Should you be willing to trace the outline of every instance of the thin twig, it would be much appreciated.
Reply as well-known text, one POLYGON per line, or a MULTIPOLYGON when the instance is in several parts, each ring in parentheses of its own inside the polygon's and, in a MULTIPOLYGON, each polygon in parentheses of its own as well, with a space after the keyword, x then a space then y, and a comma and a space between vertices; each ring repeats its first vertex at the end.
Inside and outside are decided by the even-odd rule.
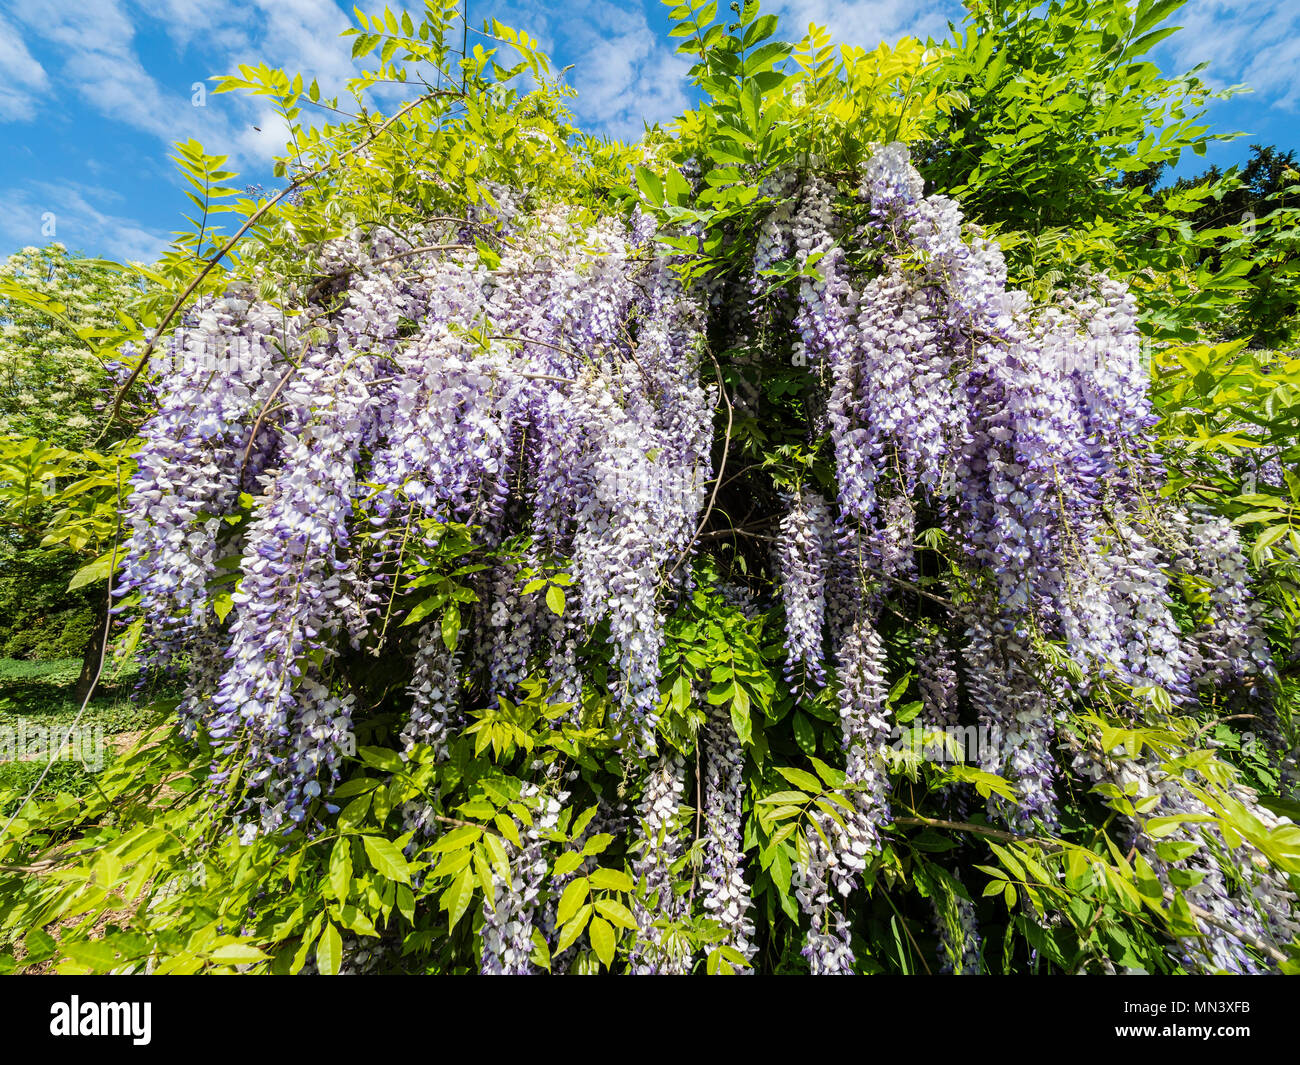
POLYGON ((1196 731, 1195 736, 1198 737, 1207 730, 1227 721, 1246 719, 1255 720, 1263 720, 1259 715, 1251 714, 1234 714, 1212 720, 1196 731))
POLYGON ((62 854, 25 865, 0 865, 0 872, 35 874, 41 874, 49 871, 77 858, 105 849, 109 844, 101 844, 66 854, 62 854))
POLYGON ((1006 842, 1033 842, 1047 847, 1060 846, 1055 841, 1029 836, 1024 836, 984 825, 967 822, 957 822, 920 816, 892 818, 895 824, 941 828, 980 835, 1006 842))
POLYGON ((718 473, 714 479, 713 491, 694 533, 669 571, 668 576, 672 575, 686 558, 697 541, 714 507, 726 468, 733 424, 733 406, 726 389, 721 368, 715 356, 710 353, 710 357, 715 367, 720 395, 727 405, 727 421, 718 473))
POLYGON ((434 814, 432 816, 434 820, 459 827, 482 829, 483 825, 468 821, 458 819, 441 815, 434 814))
POLYGON ((116 396, 100 440, 114 422, 127 395, 146 367, 153 349, 179 310, 211 271, 235 246, 239 241, 269 210, 283 199, 349 156, 365 148, 402 117, 434 96, 461 94, 450 89, 425 94, 403 107, 360 142, 340 154, 335 162, 323 164, 311 172, 299 176, 283 190, 254 211, 229 240, 212 256, 206 260, 203 268, 175 300, 161 320, 146 345, 137 364, 116 396))
POLYGON ((922 596, 951 609, 955 609, 955 604, 951 601, 928 591, 916 583, 867 566, 859 566, 863 571, 908 589, 922 596))
POLYGON ((293 366, 284 375, 275 387, 259 414, 253 426, 241 463, 239 484, 243 484, 252 450, 263 421, 281 390, 296 370, 297 366, 293 366))

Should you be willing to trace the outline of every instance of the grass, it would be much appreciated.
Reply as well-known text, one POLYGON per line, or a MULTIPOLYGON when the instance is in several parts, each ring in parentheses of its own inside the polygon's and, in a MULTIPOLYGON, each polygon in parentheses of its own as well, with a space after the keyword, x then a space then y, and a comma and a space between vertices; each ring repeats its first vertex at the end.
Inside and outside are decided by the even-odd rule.
MULTIPOLYGON (((49 759, 32 737, 46 735, 58 740, 75 721, 81 704, 72 697, 81 666, 80 658, 33 662, 0 658, 0 737, 9 737, 0 755, 0 774, 0 792, 13 790, 25 794, 34 785, 49 759), (22 757, 24 742, 29 757, 22 757)), ((162 693, 152 689, 136 693, 140 677, 138 665, 130 664, 120 671, 104 675, 79 723, 81 751, 90 758, 62 757, 54 760, 38 794, 47 795, 63 792, 78 796, 94 789, 94 774, 110 764, 136 733, 158 723, 166 714, 148 705, 162 693)))

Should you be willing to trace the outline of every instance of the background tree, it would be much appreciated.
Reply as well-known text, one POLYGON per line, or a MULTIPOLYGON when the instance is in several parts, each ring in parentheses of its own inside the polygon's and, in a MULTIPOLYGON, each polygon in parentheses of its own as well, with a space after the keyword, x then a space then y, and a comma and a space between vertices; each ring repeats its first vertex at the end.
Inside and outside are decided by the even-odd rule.
MULTIPOLYGON (((97 556, 96 542, 77 537, 46 543, 49 520, 59 511, 62 491, 78 484, 85 489, 86 464, 70 460, 73 454, 89 450, 103 432, 104 399, 113 380, 95 339, 120 333, 120 317, 142 294, 139 276, 114 264, 70 253, 58 242, 43 248, 24 248, 0 265, 0 439, 0 475, 5 478, 0 534, 0 656, 19 658, 57 658, 81 656, 86 663, 97 661, 105 598, 98 588, 68 589, 78 570, 97 556)), ((103 438, 108 446, 127 435, 120 424, 103 438)))

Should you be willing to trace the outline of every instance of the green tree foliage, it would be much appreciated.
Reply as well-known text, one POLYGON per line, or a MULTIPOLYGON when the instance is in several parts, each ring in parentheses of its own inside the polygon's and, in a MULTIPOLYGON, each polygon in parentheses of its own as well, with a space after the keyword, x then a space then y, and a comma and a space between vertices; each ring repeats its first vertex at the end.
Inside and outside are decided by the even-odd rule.
POLYGON ((1151 49, 1177 29, 1164 23, 1182 4, 1177 0, 1145 0, 1135 5, 1119 0, 1062 0, 1044 5, 1025 0, 981 0, 967 6, 971 16, 962 31, 955 32, 931 76, 948 91, 961 92, 968 103, 934 128, 921 164, 926 178, 958 199, 973 218, 999 231, 1041 243, 1045 253, 1051 241, 1092 225, 1117 225, 1124 240, 1132 241, 1150 198, 1145 189, 1127 184, 1124 176, 1175 163, 1188 149, 1202 155, 1209 140, 1217 139, 1201 121, 1205 104, 1216 95, 1194 73, 1167 78, 1146 58, 1151 49))
POLYGON ((114 335, 122 328, 118 315, 142 294, 138 277, 115 264, 72 254, 56 242, 44 248, 29 247, 13 254, 0 267, 0 435, 32 438, 73 450, 89 446, 101 432, 101 408, 109 379, 100 348, 92 341, 102 335, 114 335))
POLYGON ((62 658, 81 655, 94 643, 99 589, 68 590, 77 570, 97 557, 99 544, 70 530, 46 539, 51 521, 60 524, 71 515, 63 504, 85 492, 104 489, 94 458, 80 458, 102 433, 102 405, 112 380, 104 362, 117 354, 101 340, 121 336, 123 314, 143 293, 139 276, 114 264, 71 254, 57 242, 44 248, 24 248, 0 265, 0 657, 62 658))
POLYGON ((1300 269, 1297 248, 1297 225, 1300 220, 1300 166, 1293 151, 1282 152, 1271 146, 1252 145, 1250 157, 1239 171, 1235 166, 1225 173, 1213 166, 1199 176, 1177 180, 1166 193, 1174 198, 1204 188, 1212 191, 1190 218, 1201 249, 1201 266, 1235 278, 1242 289, 1216 330, 1220 338, 1241 338, 1251 349, 1287 349, 1295 346, 1300 328, 1300 269))

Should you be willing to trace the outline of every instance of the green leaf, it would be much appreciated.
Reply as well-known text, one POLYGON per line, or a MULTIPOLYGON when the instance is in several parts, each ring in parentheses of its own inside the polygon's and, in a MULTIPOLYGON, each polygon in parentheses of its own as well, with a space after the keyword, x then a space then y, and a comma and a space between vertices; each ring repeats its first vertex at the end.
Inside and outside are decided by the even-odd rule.
POLYGON ((796 711, 792 720, 795 740, 800 749, 810 756, 816 749, 816 737, 811 722, 801 711, 796 711))
POLYGON ((498 874, 504 877, 509 875, 509 860, 504 846, 501 841, 500 837, 490 833, 484 833, 483 843, 492 863, 498 874))
POLYGON ((111 573, 114 557, 111 552, 100 557, 78 570, 69 583, 67 591, 74 591, 89 584, 107 580, 111 573))
POLYGON ((576 852, 569 851, 563 854, 556 860, 551 874, 553 878, 559 878, 568 875, 580 867, 583 861, 583 856, 576 852))
POLYGON ((476 826, 459 826, 436 840, 429 848, 430 853, 450 852, 462 849, 471 845, 481 837, 483 830, 476 826))
POLYGON ((410 884, 410 869, 406 859, 399 849, 390 841, 382 837, 372 836, 363 836, 362 841, 367 855, 374 869, 389 879, 402 883, 410 884))
POLYGON ((316 953, 316 963, 319 972, 324 975, 338 975, 341 963, 341 937, 333 922, 327 922, 317 944, 316 953))
POLYGON ((351 798, 358 795, 369 793, 382 785, 382 781, 374 778, 362 777, 356 777, 345 782, 332 792, 334 799, 351 798))
POLYGON ((778 26, 778 16, 769 13, 758 18, 748 26, 742 40, 742 46, 747 49, 771 36, 778 26))
MULTIPOLYGON (((768 871, 773 882, 783 895, 788 895, 790 891, 792 868, 788 851, 785 846, 779 844, 774 848, 773 859, 768 871)), ((789 828, 793 831, 795 827, 790 824, 789 828)))
POLYGON ((792 46, 783 42, 769 42, 759 47, 746 58, 746 64, 747 72, 752 76, 764 67, 782 59, 792 51, 792 46))
POLYGON ((358 756, 365 765, 392 773, 401 772, 406 768, 406 764, 397 752, 387 748, 368 746, 358 748, 358 756))
POLYGON ((350 890, 353 872, 351 852, 351 843, 350 838, 344 837, 337 840, 331 852, 328 870, 328 884, 334 898, 341 901, 347 898, 350 890))
POLYGON ((82 940, 62 944, 63 953, 73 961, 90 968, 99 973, 105 973, 119 965, 116 953, 110 945, 102 940, 82 940))
POLYGON ((595 902, 595 909, 615 925, 633 931, 637 929, 636 920, 630 909, 622 903, 610 898, 603 898, 595 902))
POLYGON ((270 957, 260 949, 249 944, 228 944, 215 949, 210 956, 210 960, 216 963, 231 965, 250 964, 266 960, 270 957))
POLYGON ((409 924, 415 919, 415 904, 414 895, 411 888, 405 885, 398 885, 396 893, 396 904, 399 911, 409 924))
POLYGON ((1152 0, 1143 0, 1139 4, 1135 19, 1132 34, 1136 37, 1141 35, 1164 20, 1172 12, 1185 4, 1187 0, 1157 0, 1153 4, 1152 0))
POLYGON ((812 774, 800 769, 788 767, 777 767, 777 772, 781 774, 787 781, 806 792, 816 794, 822 791, 822 783, 812 774))
POLYGON ((593 911, 593 907, 588 903, 580 909, 568 923, 564 925, 556 945, 556 953, 560 953, 574 943, 586 926, 587 921, 593 911))
POLYGON ((590 921, 589 934, 593 949, 607 968, 612 964, 615 953, 616 935, 612 926, 605 920, 599 917, 595 917, 590 921))
POLYGON ((559 585, 551 584, 546 593, 546 604, 551 611, 558 616, 562 616, 564 612, 566 601, 564 590, 559 585))
POLYGON ((233 596, 227 592, 221 592, 214 597, 213 602, 213 607, 219 622, 223 623, 233 608, 234 603, 233 596))
POLYGON ((636 179, 638 187, 649 203, 653 206, 661 206, 664 202, 664 191, 662 183, 658 176, 644 166, 637 166, 636 171, 636 179))
POLYGON ((403 627, 416 624, 444 605, 447 599, 446 595, 441 593, 425 599, 416 605, 402 622, 403 627))
POLYGON ((58 949, 56 941, 42 929, 37 928, 29 932, 23 941, 25 950, 24 965, 32 965, 46 960, 54 956, 58 949))
POLYGON ((588 877, 591 885, 598 889, 613 890, 625 892, 631 892, 635 886, 634 881, 626 872, 609 868, 597 868, 588 877))
POLYGON ((448 925, 449 931, 453 930, 468 908, 474 895, 475 873, 470 865, 467 865, 460 875, 442 895, 441 904, 448 914, 448 925))
POLYGON ((461 619, 459 605, 453 602, 442 615, 441 634, 444 644, 448 651, 454 651, 457 645, 461 626, 461 619))
POLYGON ((665 179, 666 183, 666 198, 677 206, 685 207, 689 205, 692 193, 690 187, 678 168, 670 167, 667 171, 665 179))
POLYGON ((810 759, 818 775, 826 786, 834 788, 844 787, 845 782, 845 775, 843 771, 833 768, 815 757, 810 759))
POLYGON ((564 924, 582 907, 590 892, 590 884, 586 877, 575 879, 567 885, 561 897, 556 914, 557 923, 564 924))
POLYGON ((757 801, 761 805, 774 805, 801 804, 807 801, 808 796, 803 791, 791 791, 787 790, 770 794, 757 801))
POLYGON ((730 705, 729 714, 733 729, 743 745, 750 745, 753 741, 752 721, 749 712, 749 698, 739 685, 734 686, 734 697, 730 705))

